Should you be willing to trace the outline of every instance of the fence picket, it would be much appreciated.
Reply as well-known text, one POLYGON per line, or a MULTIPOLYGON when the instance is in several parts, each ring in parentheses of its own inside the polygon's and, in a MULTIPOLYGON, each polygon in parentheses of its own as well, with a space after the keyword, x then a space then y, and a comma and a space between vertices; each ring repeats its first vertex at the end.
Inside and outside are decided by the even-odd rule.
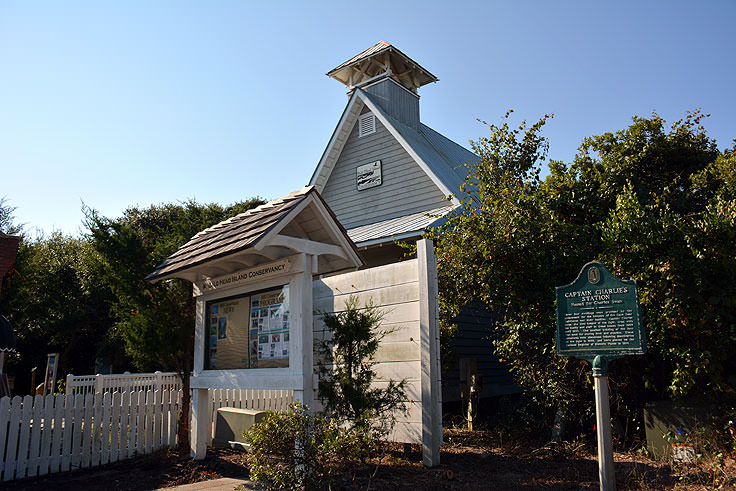
POLYGON ((149 423, 149 417, 148 406, 149 402, 148 393, 145 389, 140 394, 143 400, 142 404, 143 408, 139 408, 139 425, 141 437, 140 453, 144 454, 148 453, 149 433, 150 426, 149 423))
POLYGON ((134 448, 136 453, 140 454, 144 453, 143 446, 143 433, 145 422, 141 405, 143 405, 145 400, 145 392, 138 391, 133 393, 137 395, 137 402, 134 409, 136 424, 135 438, 134 439, 135 443, 134 448))
POLYGON ((170 426, 170 431, 169 440, 172 447, 177 444, 178 438, 179 418, 180 406, 182 395, 182 391, 177 391, 172 394, 172 416, 170 426))
POLYGON ((128 447, 127 456, 129 458, 133 457, 137 449, 137 410, 140 392, 129 392, 130 396, 130 406, 128 410, 129 418, 128 447))
POLYGON ((30 420, 26 424, 30 424, 29 447, 28 456, 26 466, 28 477, 35 477, 38 471, 39 457, 39 449, 42 436, 42 428, 44 395, 36 395, 33 399, 30 420))
POLYGON ((145 429, 144 438, 144 448, 143 453, 151 453, 153 446, 153 415, 154 395, 153 391, 150 389, 146 391, 146 402, 144 408, 145 429))
POLYGON ((111 396, 110 392, 105 392, 102 399, 102 417, 100 421, 101 427, 101 454, 99 463, 103 465, 108 463, 111 443, 110 435, 111 423, 111 396))
POLYGON ((132 455, 134 449, 131 449, 131 433, 132 429, 131 410, 131 404, 132 393, 126 391, 121 393, 122 403, 120 414, 121 421, 120 432, 120 449, 119 458, 120 460, 128 458, 129 455, 132 455))
POLYGON ((96 392, 93 397, 92 412, 91 438, 90 445, 90 466, 99 466, 101 455, 101 431, 102 409, 102 392, 96 392))
POLYGON ((62 450, 62 436, 64 424, 63 422, 64 416, 64 406, 65 396, 62 394, 57 394, 54 398, 53 408, 54 406, 53 419, 51 423, 53 432, 50 453, 49 467, 48 472, 53 473, 58 472, 60 466, 62 450))
POLYGON ((95 395, 92 393, 88 393, 85 397, 84 401, 82 427, 82 457, 81 466, 85 468, 90 466, 92 445, 92 433, 93 425, 92 425, 94 406, 94 399, 95 395))
POLYGON ((153 428, 152 449, 155 451, 161 448, 161 438, 162 418, 163 414, 162 407, 162 390, 160 389, 154 391, 153 422, 153 428))
POLYGON ((8 436, 8 429, 11 419, 11 397, 3 397, 0 401, 0 472, 4 472, 5 470, 1 463, 5 462, 6 448, 5 442, 8 436))
POLYGON ((179 423, 179 419, 178 415, 180 410, 182 397, 182 391, 178 390, 175 394, 175 401, 173 414, 177 416, 172 417, 173 421, 172 429, 170 436, 171 446, 177 445, 178 437, 179 423))
POLYGON ((8 481, 14 478, 17 464, 17 448, 20 425, 22 406, 22 400, 19 396, 15 396, 12 401, 8 437, 8 443, 5 458, 5 463, 3 480, 8 481))
POLYGON ((165 388, 172 390, 179 390, 181 386, 181 380, 176 372, 160 373, 160 372, 153 373, 121 374, 99 375, 88 375, 80 376, 68 375, 66 388, 67 394, 75 395, 79 393, 85 395, 91 392, 128 392, 152 390, 161 390, 165 388))
POLYGON ((111 407, 112 411, 111 424, 110 451, 110 462, 115 462, 118 460, 120 453, 120 442, 123 438, 124 425, 121 422, 120 410, 121 402, 121 393, 117 391, 112 393, 111 407))
MULTIPOLYGON (((109 391, 107 385, 103 384, 103 390, 95 393, 78 391, 74 394, 27 397, 0 398, 0 476, 3 481, 101 465, 157 450, 165 446, 174 447, 178 438, 178 415, 183 397, 182 390, 154 389, 154 385, 147 383, 144 390, 109 391)), ((291 398, 291 390, 211 389, 208 398, 213 424, 219 408, 225 407, 279 410, 285 408, 291 398)), ((128 388, 134 387, 132 380, 128 388)))
POLYGON ((171 405, 170 402, 171 392, 167 389, 162 391, 162 422, 161 441, 163 446, 169 446, 169 433, 171 405))
POLYGON ((42 414, 41 435, 39 441, 39 448, 36 459, 36 469, 37 475, 44 475, 48 473, 52 432, 52 424, 54 412, 54 394, 48 394, 43 398, 42 407, 42 414))
POLYGON ((75 437, 76 430, 74 429, 77 424, 75 419, 76 415, 76 406, 78 399, 81 400, 81 393, 74 396, 70 394, 65 397, 64 422, 64 428, 62 440, 63 450, 61 468, 62 471, 68 471, 74 464, 74 456, 76 445, 75 440, 79 437, 75 437))
POLYGON ((73 426, 71 459, 70 470, 77 470, 81 468, 83 444, 82 437, 84 402, 86 395, 80 394, 76 394, 74 400, 72 422, 73 426))
POLYGON ((16 474, 16 478, 22 478, 26 476, 28 460, 29 443, 33 405, 33 399, 29 394, 23 398, 22 404, 23 404, 22 410, 20 434, 18 448, 16 474))

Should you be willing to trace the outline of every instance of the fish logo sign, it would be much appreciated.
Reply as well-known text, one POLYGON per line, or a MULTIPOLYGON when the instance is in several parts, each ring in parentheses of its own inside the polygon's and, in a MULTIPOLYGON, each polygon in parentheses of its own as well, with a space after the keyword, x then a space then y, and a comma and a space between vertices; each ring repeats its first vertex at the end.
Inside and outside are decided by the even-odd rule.
POLYGON ((600 271, 598 267, 592 266, 588 271, 587 278, 588 276, 588 281, 592 284, 598 284, 601 278, 601 276, 600 271))

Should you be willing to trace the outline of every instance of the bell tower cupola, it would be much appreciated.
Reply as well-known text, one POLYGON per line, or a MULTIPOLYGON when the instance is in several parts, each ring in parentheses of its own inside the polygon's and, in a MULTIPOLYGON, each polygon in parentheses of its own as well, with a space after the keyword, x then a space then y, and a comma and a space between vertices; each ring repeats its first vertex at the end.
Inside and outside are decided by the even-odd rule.
POLYGON ((418 88, 429 83, 438 81, 438 78, 395 47, 384 41, 380 42, 329 71, 326 75, 346 85, 349 97, 355 89, 361 89, 370 95, 387 114, 398 121, 416 129, 419 123, 419 101, 418 88))

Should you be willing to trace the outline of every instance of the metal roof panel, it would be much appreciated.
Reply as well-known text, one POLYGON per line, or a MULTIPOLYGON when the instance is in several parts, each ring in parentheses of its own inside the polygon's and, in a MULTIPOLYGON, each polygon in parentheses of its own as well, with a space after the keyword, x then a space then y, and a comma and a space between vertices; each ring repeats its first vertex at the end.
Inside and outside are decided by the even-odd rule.
POLYGON ((455 207, 453 206, 448 206, 424 212, 417 213, 357 227, 347 231, 350 238, 360 247, 366 242, 378 239, 389 239, 393 237, 406 235, 407 233, 414 232, 420 233, 429 227, 439 225, 445 218, 455 207))

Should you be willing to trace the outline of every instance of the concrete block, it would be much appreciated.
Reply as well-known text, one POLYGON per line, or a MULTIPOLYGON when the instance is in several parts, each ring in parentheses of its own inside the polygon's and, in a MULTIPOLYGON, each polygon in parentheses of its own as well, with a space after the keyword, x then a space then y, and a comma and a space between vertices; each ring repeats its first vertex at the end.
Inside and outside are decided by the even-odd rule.
POLYGON ((225 407, 217 409, 217 415, 215 425, 215 435, 213 439, 213 445, 220 446, 247 448, 242 434, 252 426, 262 421, 266 414, 266 411, 225 407))

